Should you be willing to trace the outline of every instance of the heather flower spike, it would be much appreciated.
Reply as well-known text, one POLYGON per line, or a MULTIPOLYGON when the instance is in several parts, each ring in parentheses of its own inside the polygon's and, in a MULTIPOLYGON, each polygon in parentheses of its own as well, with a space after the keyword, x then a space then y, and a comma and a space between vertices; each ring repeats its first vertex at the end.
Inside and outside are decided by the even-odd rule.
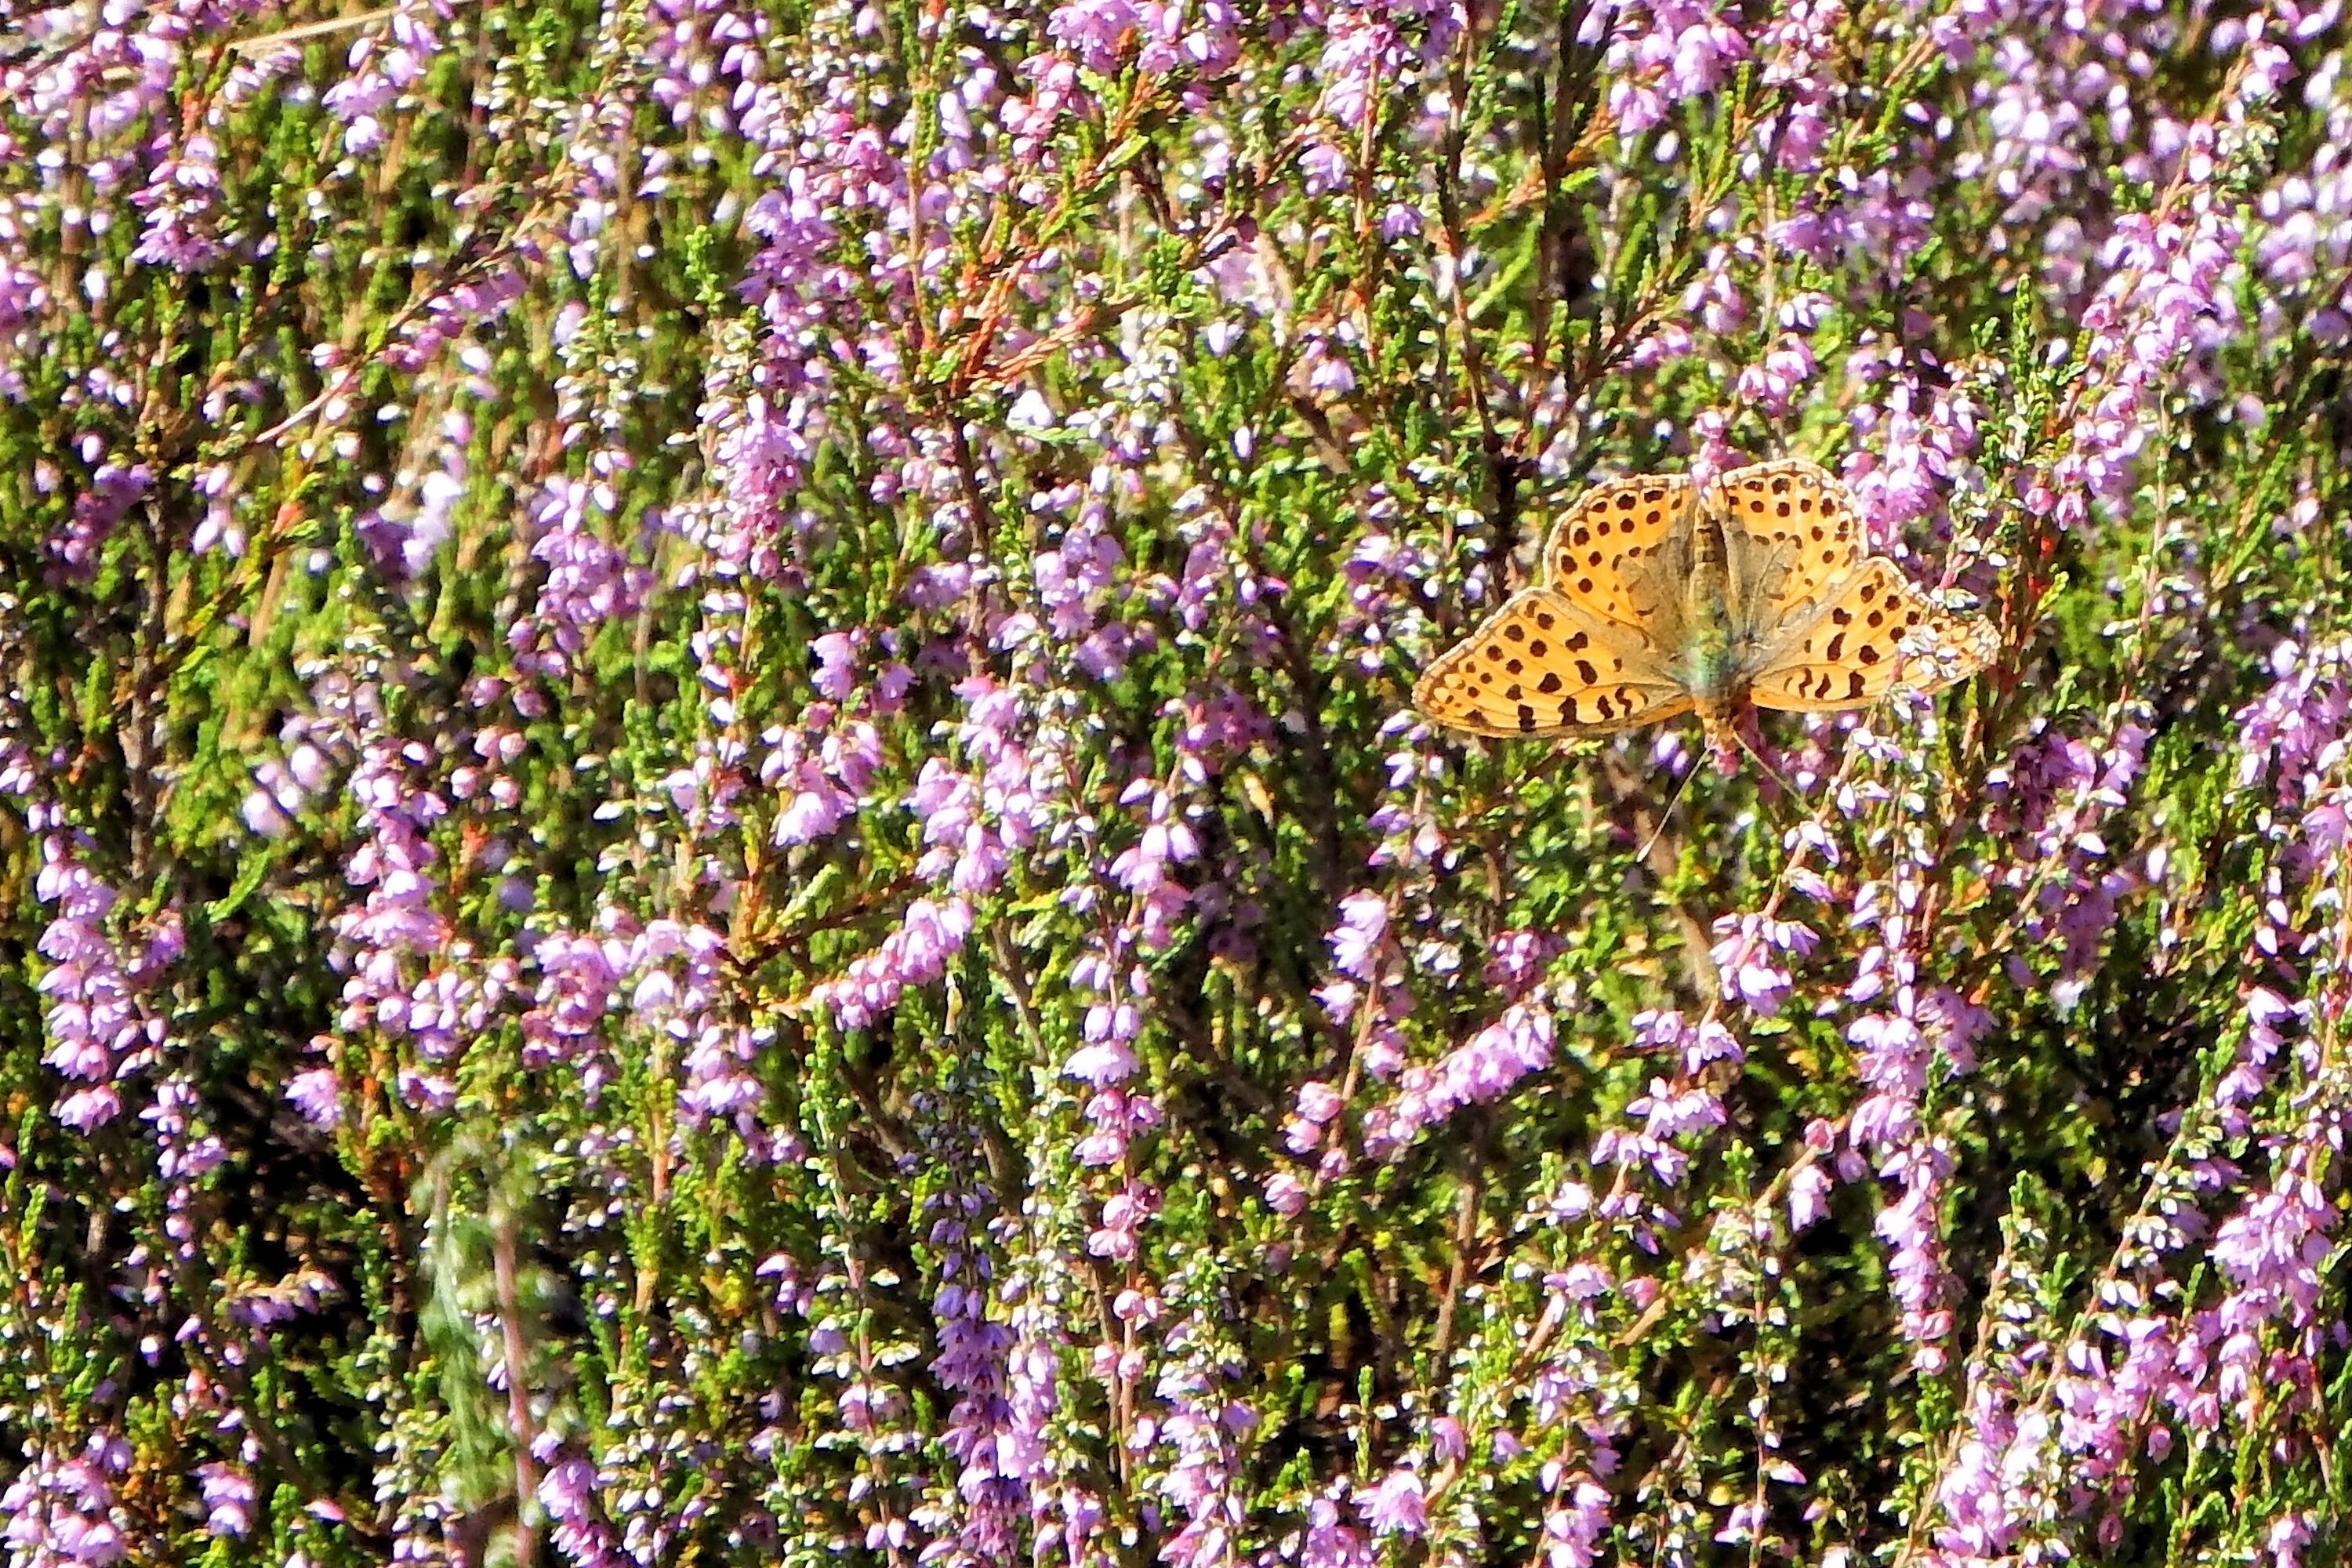
POLYGON ((1996 658, 2000 639, 1990 622, 1938 609, 1889 560, 1866 554, 1860 514, 1847 488, 1813 463, 1787 459, 1734 469, 1697 488, 1683 476, 1635 476, 1588 490, 1555 527, 1546 556, 1549 581, 1519 593, 1430 668, 1414 688, 1415 706, 1441 724, 1500 736, 1606 735, 1696 711, 1719 764, 1728 770, 1741 741, 1732 725, 1740 704, 1800 712, 1832 711, 1874 702, 1900 684, 1930 692, 1967 678, 1996 658))

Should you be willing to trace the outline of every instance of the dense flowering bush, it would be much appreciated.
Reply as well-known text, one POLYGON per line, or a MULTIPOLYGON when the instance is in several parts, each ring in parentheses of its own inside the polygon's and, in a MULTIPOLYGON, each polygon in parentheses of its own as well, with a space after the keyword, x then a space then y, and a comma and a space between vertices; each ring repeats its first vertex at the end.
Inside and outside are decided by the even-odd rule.
POLYGON ((0 873, 8 890, 0 1052, 0 1534, 7 1564, 1112 1564, 2337 1563, 2352 1391, 2339 1215, 2352 1076, 2352 89, 2340 0, 410 0, 339 14, 248 0, 18 0, 0 34, 0 873), (1842 472, 1883 552, 1997 621, 2001 658, 1948 696, 1761 727, 1774 771, 1703 769, 1690 727, 1551 746, 1437 732, 1405 700, 1425 661, 1530 574, 1545 525, 1589 479, 1791 454, 1842 472))

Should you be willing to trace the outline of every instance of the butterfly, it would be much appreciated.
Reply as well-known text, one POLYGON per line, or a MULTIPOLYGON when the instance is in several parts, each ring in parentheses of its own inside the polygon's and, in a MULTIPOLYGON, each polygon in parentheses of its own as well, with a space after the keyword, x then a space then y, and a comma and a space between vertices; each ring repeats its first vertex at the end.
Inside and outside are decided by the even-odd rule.
POLYGON ((1489 736, 1600 735, 1696 712, 1718 759, 1730 759, 1739 704, 1804 713, 1871 704, 1900 683, 1929 693, 1968 678, 1998 656, 2000 638, 1989 619, 1949 613, 1930 602, 1889 559, 1867 553, 1862 520, 1847 487, 1815 463, 1788 458, 1726 471, 1701 488, 1684 476, 1633 476, 1587 490, 1556 525, 1546 552, 1547 582, 1515 594, 1475 632, 1435 660, 1414 686, 1413 705, 1437 723, 1489 736))

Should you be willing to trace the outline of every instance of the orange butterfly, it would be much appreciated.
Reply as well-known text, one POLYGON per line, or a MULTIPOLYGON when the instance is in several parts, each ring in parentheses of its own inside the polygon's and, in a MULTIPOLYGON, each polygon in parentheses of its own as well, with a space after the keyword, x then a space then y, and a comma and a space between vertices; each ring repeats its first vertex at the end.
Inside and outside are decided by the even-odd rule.
POLYGON ((1634 476, 1588 490, 1555 527, 1547 553, 1548 583, 1518 592, 1473 634, 1438 658, 1415 685, 1414 706, 1438 723, 1490 736, 1602 735, 1696 711, 1718 756, 1729 756, 1738 704, 1791 711, 1830 711, 1874 702, 1899 683, 1931 692, 1971 676, 1997 657, 2000 639, 1990 621, 1937 608, 1887 559, 1867 554, 1861 519, 1845 485, 1810 461, 1785 459, 1727 471, 1700 489, 1684 476, 1634 476))

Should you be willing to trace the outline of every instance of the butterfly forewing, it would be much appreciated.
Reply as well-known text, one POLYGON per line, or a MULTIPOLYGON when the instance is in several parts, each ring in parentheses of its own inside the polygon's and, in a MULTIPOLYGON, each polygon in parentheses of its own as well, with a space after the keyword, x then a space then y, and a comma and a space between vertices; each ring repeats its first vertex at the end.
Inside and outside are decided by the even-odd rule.
POLYGON ((1989 663, 1998 654, 1998 635, 1989 621, 1937 609, 1887 558, 1871 558, 1832 588, 1819 609, 1780 637, 1748 680, 1748 698, 1759 708, 1798 711, 1830 711, 1873 702, 1900 682, 1929 693, 1966 678, 1989 663))
POLYGON ((1548 549, 1549 587, 1601 616, 1640 632, 1654 632, 1661 605, 1653 585, 1656 576, 1651 563, 1687 510, 1692 490, 1684 476, 1634 476, 1601 484, 1585 492, 1555 527, 1548 549))
POLYGON ((1499 737, 1608 733, 1663 720, 1688 710, 1692 701, 1637 630, 1601 616, 1547 588, 1529 588, 1516 595, 1474 633, 1434 662, 1415 686, 1414 705, 1430 719, 1453 727, 1499 737))
POLYGON ((1710 487, 1707 500, 1723 523, 1735 629, 1751 646, 1765 647, 1814 613, 1865 556, 1863 523, 1843 484, 1817 465, 1800 459, 1784 459, 1731 470, 1718 477, 1710 487))

